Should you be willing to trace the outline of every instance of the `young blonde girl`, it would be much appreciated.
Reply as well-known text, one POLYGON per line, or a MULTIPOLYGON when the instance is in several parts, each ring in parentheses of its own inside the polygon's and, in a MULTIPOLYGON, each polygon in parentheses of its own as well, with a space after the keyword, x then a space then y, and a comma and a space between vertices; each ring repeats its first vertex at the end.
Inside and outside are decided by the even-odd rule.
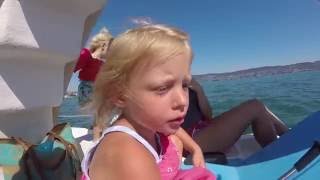
MULTIPOLYGON (((106 28, 102 28, 99 33, 92 37, 89 44, 89 48, 83 48, 80 53, 77 63, 74 69, 74 73, 75 72, 79 71, 79 77, 80 83, 78 87, 78 99, 80 107, 85 107, 90 102, 91 102, 93 90, 93 84, 96 78, 97 73, 102 65, 106 60, 105 56, 109 46, 110 42, 112 42, 112 36, 106 28)), ((95 117, 93 124, 93 132, 94 140, 98 139, 102 130, 103 124, 98 124, 95 117)))
POLYGON ((107 54, 108 61, 103 65, 96 79, 93 100, 93 105, 99 118, 106 120, 109 127, 104 131, 102 136, 94 147, 89 152, 83 161, 82 166, 84 174, 84 179, 185 179, 216 179, 205 167, 201 150, 180 127, 188 108, 188 87, 191 80, 190 67, 192 60, 192 53, 187 34, 177 29, 161 25, 146 25, 141 27, 129 30, 114 39, 107 54), (180 170, 182 145, 193 154, 194 169, 180 170))

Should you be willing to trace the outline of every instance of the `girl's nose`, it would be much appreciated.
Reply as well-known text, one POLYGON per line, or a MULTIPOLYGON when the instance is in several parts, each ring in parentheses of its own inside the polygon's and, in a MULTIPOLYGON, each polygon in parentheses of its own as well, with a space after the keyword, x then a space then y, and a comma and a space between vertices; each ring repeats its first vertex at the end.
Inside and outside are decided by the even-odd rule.
POLYGON ((188 90, 187 90, 183 88, 180 88, 176 90, 174 94, 174 106, 173 106, 175 110, 179 110, 184 111, 184 110, 188 105, 188 100, 189 102, 188 95, 188 90))

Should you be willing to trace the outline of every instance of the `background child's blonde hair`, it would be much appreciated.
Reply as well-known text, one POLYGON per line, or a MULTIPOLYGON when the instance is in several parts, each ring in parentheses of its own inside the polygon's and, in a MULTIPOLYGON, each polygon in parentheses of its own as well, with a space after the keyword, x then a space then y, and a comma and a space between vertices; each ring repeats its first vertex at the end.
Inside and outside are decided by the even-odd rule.
POLYGON ((112 38, 112 36, 106 27, 103 27, 98 34, 94 35, 91 40, 89 44, 89 49, 91 53, 95 52, 96 50, 104 45, 108 45, 108 43, 112 38))
POLYGON ((190 52, 190 59, 192 59, 192 53, 187 34, 177 29, 163 25, 147 25, 129 30, 121 34, 114 39, 107 54, 108 61, 102 66, 98 74, 95 82, 92 105, 95 110, 99 120, 104 119, 107 124, 110 118, 108 117, 111 113, 115 106, 111 100, 115 98, 130 98, 130 92, 127 86, 130 79, 134 74, 135 70, 147 67, 152 63, 161 63, 180 53, 190 52))

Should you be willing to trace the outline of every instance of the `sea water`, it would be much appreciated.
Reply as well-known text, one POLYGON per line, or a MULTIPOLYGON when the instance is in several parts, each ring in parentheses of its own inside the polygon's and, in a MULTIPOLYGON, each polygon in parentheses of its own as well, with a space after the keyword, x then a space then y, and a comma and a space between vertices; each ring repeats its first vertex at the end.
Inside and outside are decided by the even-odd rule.
MULTIPOLYGON (((292 127, 297 123, 312 113, 320 110, 320 71, 311 71, 309 72, 303 72, 270 76, 249 78, 233 80, 213 81, 202 81, 199 83, 203 86, 205 93, 209 100, 214 115, 218 115, 247 100, 256 98, 260 100, 276 115, 290 127, 292 127)), ((90 128, 92 121, 92 117, 85 116, 88 113, 81 110, 78 105, 77 97, 73 97, 69 98, 65 98, 61 106, 59 120, 61 122, 70 122, 72 126, 83 127, 90 128)))

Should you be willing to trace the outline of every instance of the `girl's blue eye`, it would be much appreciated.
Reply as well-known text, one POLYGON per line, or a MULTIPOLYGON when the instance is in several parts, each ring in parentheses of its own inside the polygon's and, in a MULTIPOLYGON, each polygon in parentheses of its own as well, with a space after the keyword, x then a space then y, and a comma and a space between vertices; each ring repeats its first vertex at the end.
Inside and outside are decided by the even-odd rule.
POLYGON ((184 83, 183 86, 184 89, 189 89, 187 88, 191 87, 190 83, 184 83))
POLYGON ((164 86, 163 87, 159 87, 157 90, 158 95, 159 94, 163 94, 167 92, 168 91, 168 87, 164 86))

